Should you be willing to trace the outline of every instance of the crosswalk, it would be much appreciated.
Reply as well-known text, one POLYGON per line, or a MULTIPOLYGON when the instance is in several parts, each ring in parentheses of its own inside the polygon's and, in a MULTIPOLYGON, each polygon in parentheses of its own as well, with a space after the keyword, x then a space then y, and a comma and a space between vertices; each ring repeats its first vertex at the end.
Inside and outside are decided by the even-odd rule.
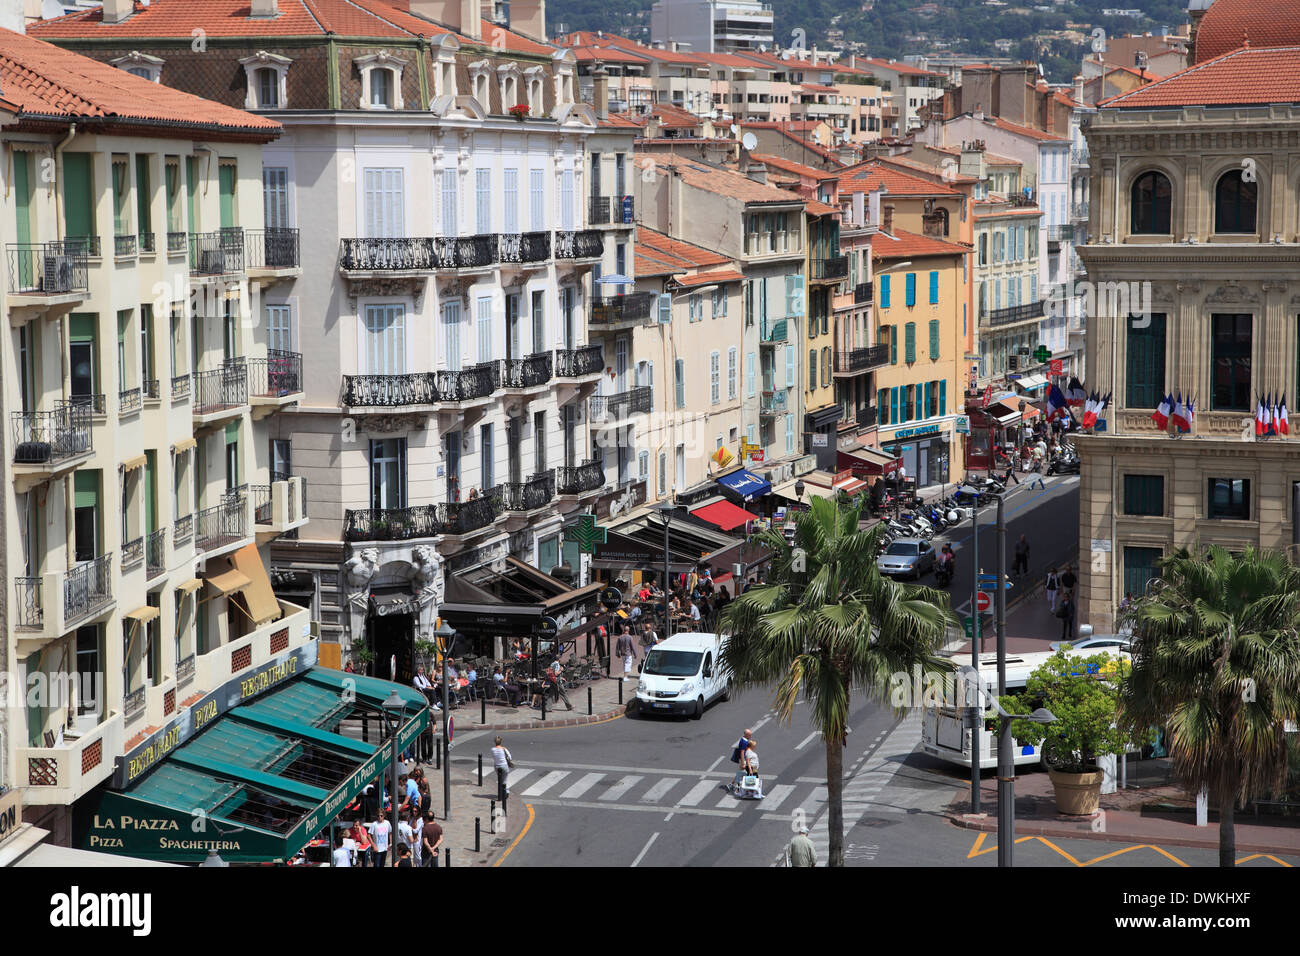
POLYGON ((783 783, 780 778, 764 777, 764 800, 741 800, 726 791, 725 786, 733 777, 730 771, 661 773, 639 768, 609 768, 598 771, 580 767, 556 768, 552 767, 517 767, 510 772, 508 784, 512 795, 540 804, 568 805, 598 809, 653 810, 668 812, 738 815, 747 812, 758 813, 769 819, 787 819, 798 809, 810 820, 825 805, 826 786, 809 777, 783 783))

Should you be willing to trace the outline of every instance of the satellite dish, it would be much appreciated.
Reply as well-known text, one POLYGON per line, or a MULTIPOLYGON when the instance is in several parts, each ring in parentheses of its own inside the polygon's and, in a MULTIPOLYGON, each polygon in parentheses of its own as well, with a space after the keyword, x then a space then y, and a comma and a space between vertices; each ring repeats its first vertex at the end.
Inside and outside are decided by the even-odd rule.
POLYGON ((755 135, 751 132, 746 132, 742 138, 742 145, 744 149, 751 152, 755 149, 758 143, 755 135))
POLYGON ((730 125, 730 130, 733 136, 740 132, 740 127, 734 123, 730 125))

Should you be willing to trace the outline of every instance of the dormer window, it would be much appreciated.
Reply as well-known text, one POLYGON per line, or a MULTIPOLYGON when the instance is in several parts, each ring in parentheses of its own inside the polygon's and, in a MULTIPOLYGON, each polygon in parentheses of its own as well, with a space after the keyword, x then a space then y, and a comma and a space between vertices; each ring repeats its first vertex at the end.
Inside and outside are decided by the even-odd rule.
POLYGON ((544 109, 544 81, 545 71, 540 67, 535 66, 524 71, 525 80, 527 91, 527 102, 530 108, 530 113, 534 116, 542 116, 544 109))
POLYGON ((132 50, 131 54, 109 61, 113 65, 129 73, 155 83, 160 83, 160 76, 164 61, 160 58, 132 50))
POLYGON ((246 73, 245 109, 283 109, 287 104, 286 79, 291 60, 286 57, 260 50, 255 55, 239 60, 246 73))
POLYGON ((404 108, 402 93, 402 76, 406 61, 393 56, 385 50, 378 53, 355 59, 354 63, 360 72, 362 83, 361 108, 376 110, 404 108))
POLYGON ((491 67, 485 59, 470 64, 471 83, 472 95, 485 112, 490 109, 490 79, 491 67))
POLYGON ((514 63, 506 63, 498 67, 497 71, 501 97, 501 112, 503 113, 522 102, 519 66, 514 63))

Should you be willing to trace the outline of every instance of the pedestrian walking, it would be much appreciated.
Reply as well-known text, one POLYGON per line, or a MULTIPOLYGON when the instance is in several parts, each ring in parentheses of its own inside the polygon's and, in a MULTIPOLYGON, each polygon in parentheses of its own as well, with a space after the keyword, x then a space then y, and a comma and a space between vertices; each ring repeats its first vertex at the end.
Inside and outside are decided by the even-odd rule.
POLYGON ((622 660, 623 672, 622 682, 626 682, 637 659, 636 645, 626 625, 619 623, 618 628, 618 636, 615 647, 615 655, 622 660))
POLYGON ((1013 573, 1020 575, 1027 573, 1028 567, 1029 545, 1025 535, 1021 534, 1014 548, 1014 558, 1013 573))
POLYGON ((745 773, 745 753, 753 744, 753 730, 747 728, 733 749, 731 757, 732 762, 737 764, 737 770, 729 789, 734 791, 739 789, 745 773))
POLYGON ((392 825, 387 821, 385 811, 381 808, 377 815, 377 820, 369 825, 368 830, 374 845, 374 854, 375 866, 382 867, 386 866, 385 859, 389 850, 389 846, 392 835, 392 825))
POLYGON ((354 844, 356 857, 359 861, 359 865, 363 868, 376 865, 374 857, 374 847, 367 828, 362 821, 356 820, 350 834, 354 844))
POLYGON ((1060 578, 1056 571, 1055 566, 1048 569, 1045 585, 1045 591, 1048 599, 1051 612, 1055 614, 1057 607, 1057 601, 1059 593, 1060 583, 1060 578))
POLYGON ((816 867, 816 853, 814 845, 808 836, 808 829, 807 825, 801 825, 798 833, 791 841, 787 851, 791 867, 816 867))
POLYGON ((508 786, 508 773, 514 766, 510 752, 503 744, 503 739, 499 735, 494 738, 494 745, 491 752, 498 783, 498 799, 504 810, 509 793, 508 786))
POLYGON ((1061 577, 1061 583, 1066 596, 1073 599, 1075 588, 1077 584, 1077 578, 1074 573, 1072 564, 1066 566, 1066 570, 1061 577))
POLYGON ((1055 613, 1062 621, 1061 641, 1074 641, 1076 607, 1071 593, 1067 591, 1060 609, 1055 613))

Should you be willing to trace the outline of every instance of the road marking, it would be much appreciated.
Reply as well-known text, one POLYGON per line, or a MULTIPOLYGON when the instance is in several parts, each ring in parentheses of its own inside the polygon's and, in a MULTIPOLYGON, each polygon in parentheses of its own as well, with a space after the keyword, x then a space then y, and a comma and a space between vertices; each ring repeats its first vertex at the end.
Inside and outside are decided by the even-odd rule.
POLYGON ((646 844, 631 865, 633 868, 637 867, 659 835, 659 832, 654 832, 646 844))
POLYGON ((618 799, 624 795, 633 786, 644 778, 637 775, 626 775, 607 792, 597 798, 602 801, 613 801, 618 799))
POLYGON ((492 864, 493 867, 499 867, 512 852, 530 829, 535 817, 535 812, 532 805, 528 804, 526 807, 528 811, 528 819, 518 835, 501 857, 492 864))
POLYGON ((509 771, 507 778, 507 786, 509 790, 513 790, 518 786, 518 782, 534 772, 529 768, 527 769, 514 769, 509 771))
POLYGON ((680 778, 671 777, 661 780, 639 798, 642 802, 651 803, 657 802, 663 797, 677 784, 680 782, 680 778))
POLYGON ((697 806, 707 794, 717 789, 717 785, 709 781, 703 781, 698 783, 677 802, 677 806, 686 807, 690 807, 697 806))
POLYGON ((605 776, 603 773, 588 773, 566 790, 560 795, 562 799, 571 799, 575 800, 579 798, 588 791, 591 787, 605 776))
POLYGON ((796 750, 800 750, 819 735, 819 731, 814 731, 795 747, 796 750))
POLYGON ((775 811, 790 795, 795 789, 794 785, 780 784, 772 787, 771 790, 765 793, 765 799, 762 801, 765 811, 775 811))
MULTIPOLYGON (((1133 844, 1088 860, 1080 860, 1047 839, 1040 836, 1026 836, 1015 839, 1016 844, 1033 840, 1039 841, 1063 857, 1077 867, 1087 867, 1132 852, 1145 849, 1151 850, 1183 868, 1191 866, 1158 845, 1150 844, 1133 844)), ((968 854, 967 860, 993 852, 998 848, 996 843, 987 847, 982 846, 989 833, 980 833, 968 854)), ((1237 860, 1238 865, 1246 860, 1237 860)))
POLYGON ((523 792, 523 796, 540 796, 556 784, 565 778, 569 775, 569 771, 552 771, 533 784, 530 788, 523 792))
POLYGON ((705 772, 708 773, 713 771, 724 758, 720 755, 707 769, 705 772))
MULTIPOLYGON (((571 809, 616 810, 661 813, 665 811, 663 806, 635 803, 614 803, 583 801, 565 801, 559 798, 543 797, 533 801, 539 805, 550 805, 571 809)), ((740 816, 740 811, 695 807, 675 807, 674 812, 679 814, 727 817, 734 818, 740 816)))
POLYGON ((767 723, 772 719, 771 714, 765 716, 752 726, 750 729, 755 732, 767 723))

